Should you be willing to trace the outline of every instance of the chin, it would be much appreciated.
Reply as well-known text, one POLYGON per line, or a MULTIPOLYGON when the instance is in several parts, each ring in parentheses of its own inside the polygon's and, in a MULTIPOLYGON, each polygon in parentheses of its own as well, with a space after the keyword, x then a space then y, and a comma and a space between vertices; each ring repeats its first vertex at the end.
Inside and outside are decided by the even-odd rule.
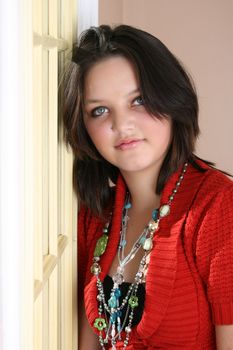
POLYGON ((159 159, 155 161, 148 161, 146 162, 144 158, 140 163, 137 161, 133 162, 129 160, 130 161, 126 163, 128 164, 123 164, 120 166, 118 166, 118 167, 122 173, 143 173, 148 174, 152 172, 156 174, 160 168, 162 163, 163 159, 159 159))
POLYGON ((132 165, 132 163, 129 167, 129 163, 127 166, 123 167, 122 167, 119 169, 123 172, 135 173, 138 172, 142 172, 147 170, 151 167, 150 166, 142 165, 143 164, 137 165, 132 165))

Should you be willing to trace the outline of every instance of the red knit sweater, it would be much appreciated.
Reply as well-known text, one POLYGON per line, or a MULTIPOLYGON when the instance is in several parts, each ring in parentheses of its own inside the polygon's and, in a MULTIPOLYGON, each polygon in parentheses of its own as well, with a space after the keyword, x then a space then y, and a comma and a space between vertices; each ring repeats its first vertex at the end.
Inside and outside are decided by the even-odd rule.
MULTIPOLYGON (((214 324, 233 324, 233 182, 220 172, 209 168, 202 163, 208 170, 203 174, 189 165, 183 181, 172 203, 170 215, 161 220, 159 232, 154 238, 154 246, 151 254, 149 267, 146 279, 146 297, 144 311, 141 321, 133 330, 130 337, 130 343, 127 349, 196 349, 216 349, 214 329, 214 324)), ((103 223, 97 218, 91 216, 82 208, 79 217, 78 245, 79 263, 79 290, 81 299, 83 291, 87 316, 92 327, 95 319, 98 315, 96 279, 90 272, 94 248, 97 240, 102 234, 103 223)), ((119 177, 116 189, 115 203, 111 229, 108 246, 100 262, 102 270, 100 277, 103 281, 109 269, 117 250, 121 220, 122 209, 124 202, 126 188, 123 179, 119 177)), ((171 176, 164 189, 161 198, 161 204, 166 203, 180 175, 180 171, 171 176)), ((119 350, 122 344, 118 344, 119 350)))

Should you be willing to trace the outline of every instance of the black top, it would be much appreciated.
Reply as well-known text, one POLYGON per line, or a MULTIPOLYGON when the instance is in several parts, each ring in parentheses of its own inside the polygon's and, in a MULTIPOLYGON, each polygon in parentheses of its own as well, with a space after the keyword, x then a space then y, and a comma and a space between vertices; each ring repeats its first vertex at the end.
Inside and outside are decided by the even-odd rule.
MULTIPOLYGON (((132 322, 132 326, 133 326, 137 325, 140 321, 143 313, 144 308, 145 296, 145 288, 144 284, 139 284, 137 292, 138 301, 138 305, 134 310, 134 316, 132 322)), ((103 285, 105 297, 106 303, 110 297, 111 291, 113 287, 113 282, 112 278, 108 275, 107 274, 104 280, 103 285)), ((121 305, 122 301, 125 297, 128 291, 128 289, 131 284, 132 283, 124 282, 119 287, 121 291, 121 295, 119 299, 121 305)), ((124 320, 125 314, 127 309, 127 305, 126 304, 122 311, 121 319, 124 320)), ((129 314, 128 316, 125 324, 127 325, 128 324, 128 320, 129 314)))

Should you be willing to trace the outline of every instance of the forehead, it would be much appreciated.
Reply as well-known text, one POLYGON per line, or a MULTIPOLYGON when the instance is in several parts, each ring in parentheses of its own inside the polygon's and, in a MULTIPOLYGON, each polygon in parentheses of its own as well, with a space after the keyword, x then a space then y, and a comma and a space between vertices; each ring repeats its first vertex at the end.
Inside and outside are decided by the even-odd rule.
POLYGON ((84 94, 87 99, 87 97, 98 98, 102 94, 106 96, 110 93, 115 93, 117 97, 121 93, 122 93, 139 88, 139 83, 136 71, 134 65, 126 58, 122 56, 114 56, 103 59, 92 66, 87 73, 84 82, 84 94))

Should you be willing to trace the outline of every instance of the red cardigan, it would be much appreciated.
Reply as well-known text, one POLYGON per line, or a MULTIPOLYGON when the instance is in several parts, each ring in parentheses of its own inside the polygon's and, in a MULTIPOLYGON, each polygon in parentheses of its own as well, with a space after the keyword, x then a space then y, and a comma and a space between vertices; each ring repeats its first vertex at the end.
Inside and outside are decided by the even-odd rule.
MULTIPOLYGON (((146 297, 144 311, 141 321, 132 331, 127 349, 183 349, 208 350, 216 349, 215 340, 214 325, 233 324, 233 182, 219 171, 209 168, 205 164, 201 163, 207 170, 203 174, 189 165, 183 181, 172 203, 170 215, 161 220, 158 234, 154 238, 154 247, 151 253, 150 262, 146 280, 146 297)), ((97 240, 102 234, 103 223, 97 218, 90 216, 88 211, 82 208, 79 214, 78 241, 79 271, 79 299, 84 294, 86 313, 89 321, 92 326, 96 317, 98 317, 96 279, 90 272, 94 248, 97 240)), ((108 246, 100 262, 102 269, 100 277, 103 281, 109 269, 117 250, 121 220, 121 215, 125 196, 126 186, 120 175, 116 188, 115 203, 111 229, 108 246)), ((162 193, 161 204, 166 203, 180 175, 180 171, 171 176, 162 193)), ((121 343, 117 349, 121 349, 121 343)))

